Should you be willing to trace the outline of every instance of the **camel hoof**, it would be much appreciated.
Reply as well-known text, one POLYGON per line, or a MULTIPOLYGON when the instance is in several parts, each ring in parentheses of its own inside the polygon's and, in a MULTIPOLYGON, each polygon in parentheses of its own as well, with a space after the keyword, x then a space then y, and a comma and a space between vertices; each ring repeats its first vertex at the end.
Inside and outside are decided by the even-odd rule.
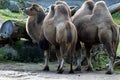
POLYGON ((63 69, 59 69, 58 73, 61 74, 65 71, 63 69))
POLYGON ((108 71, 105 73, 110 75, 114 73, 113 72, 109 71, 108 71))
POLYGON ((72 70, 68 72, 70 73, 68 74, 73 74, 75 72, 72 70))
POLYGON ((75 68, 75 71, 81 71, 81 69, 82 68, 79 67, 75 68))
POLYGON ((49 71, 49 66, 45 66, 43 70, 44 71, 49 71))
POLYGON ((91 72, 93 71, 93 68, 92 67, 88 67, 86 71, 91 72))
POLYGON ((60 69, 60 64, 57 69, 58 72, 60 69))

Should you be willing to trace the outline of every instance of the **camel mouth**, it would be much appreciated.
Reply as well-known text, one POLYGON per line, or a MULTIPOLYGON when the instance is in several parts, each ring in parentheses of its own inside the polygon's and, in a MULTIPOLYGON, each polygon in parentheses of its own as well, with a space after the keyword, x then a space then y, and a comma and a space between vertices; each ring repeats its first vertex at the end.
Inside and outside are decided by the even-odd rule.
POLYGON ((22 10, 23 13, 27 15, 28 15, 28 11, 26 7, 25 9, 22 10))

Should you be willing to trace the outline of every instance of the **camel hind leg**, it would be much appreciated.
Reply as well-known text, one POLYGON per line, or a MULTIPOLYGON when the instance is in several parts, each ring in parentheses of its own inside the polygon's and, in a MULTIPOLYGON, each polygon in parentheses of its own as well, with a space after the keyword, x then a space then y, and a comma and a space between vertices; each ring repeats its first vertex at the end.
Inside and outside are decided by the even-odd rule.
POLYGON ((73 68, 73 61, 75 50, 75 44, 71 45, 71 44, 68 46, 72 47, 68 49, 68 53, 70 53, 70 69, 69 73, 74 73, 73 68))
POLYGON ((56 50, 56 55, 58 62, 58 66, 57 71, 59 71, 61 63, 61 58, 62 60, 60 52, 60 46, 56 45, 58 46, 55 46, 56 50))
POLYGON ((63 73, 64 69, 63 71, 64 61, 65 55, 64 57, 65 51, 66 49, 65 44, 61 43, 60 46, 60 53, 61 59, 59 59, 60 61, 60 66, 57 67, 59 67, 58 72, 58 73, 62 74, 60 73, 63 73))
POLYGON ((75 54, 76 52, 77 62, 77 68, 76 66, 75 71, 81 71, 81 53, 80 49, 81 51, 81 46, 79 41, 78 39, 75 50, 76 51, 75 54))
POLYGON ((114 64, 116 53, 115 54, 112 47, 112 43, 110 42, 107 42, 103 43, 107 50, 109 61, 109 67, 107 72, 105 73, 108 74, 112 74, 114 70, 114 64))

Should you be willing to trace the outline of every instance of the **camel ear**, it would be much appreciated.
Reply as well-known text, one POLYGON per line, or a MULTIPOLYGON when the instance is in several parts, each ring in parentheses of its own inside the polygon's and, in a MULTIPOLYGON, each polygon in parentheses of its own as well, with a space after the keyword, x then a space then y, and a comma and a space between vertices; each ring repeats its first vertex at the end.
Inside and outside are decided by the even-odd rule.
POLYGON ((11 20, 7 20, 9 21, 4 22, 1 27, 0 30, 0 37, 5 38, 6 38, 10 37, 14 30, 14 24, 11 20))

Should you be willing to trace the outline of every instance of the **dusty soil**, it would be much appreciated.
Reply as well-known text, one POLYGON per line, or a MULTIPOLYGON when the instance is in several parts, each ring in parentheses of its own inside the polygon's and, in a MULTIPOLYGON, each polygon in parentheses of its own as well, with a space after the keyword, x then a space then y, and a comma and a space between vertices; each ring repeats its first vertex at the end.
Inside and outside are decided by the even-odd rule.
POLYGON ((57 64, 55 63, 50 63, 50 71, 48 72, 42 71, 43 65, 44 64, 38 63, 39 64, 31 63, 12 63, 6 62, 8 63, 0 63, 0 80, 120 80, 120 73, 115 73, 112 75, 107 75, 106 76, 105 71, 101 71, 87 72, 84 71, 80 72, 76 72, 73 74, 68 74, 68 70, 69 70, 67 66, 68 66, 70 65, 65 65, 64 68, 65 68, 65 72, 62 74, 57 74, 56 70, 57 68, 57 64))

